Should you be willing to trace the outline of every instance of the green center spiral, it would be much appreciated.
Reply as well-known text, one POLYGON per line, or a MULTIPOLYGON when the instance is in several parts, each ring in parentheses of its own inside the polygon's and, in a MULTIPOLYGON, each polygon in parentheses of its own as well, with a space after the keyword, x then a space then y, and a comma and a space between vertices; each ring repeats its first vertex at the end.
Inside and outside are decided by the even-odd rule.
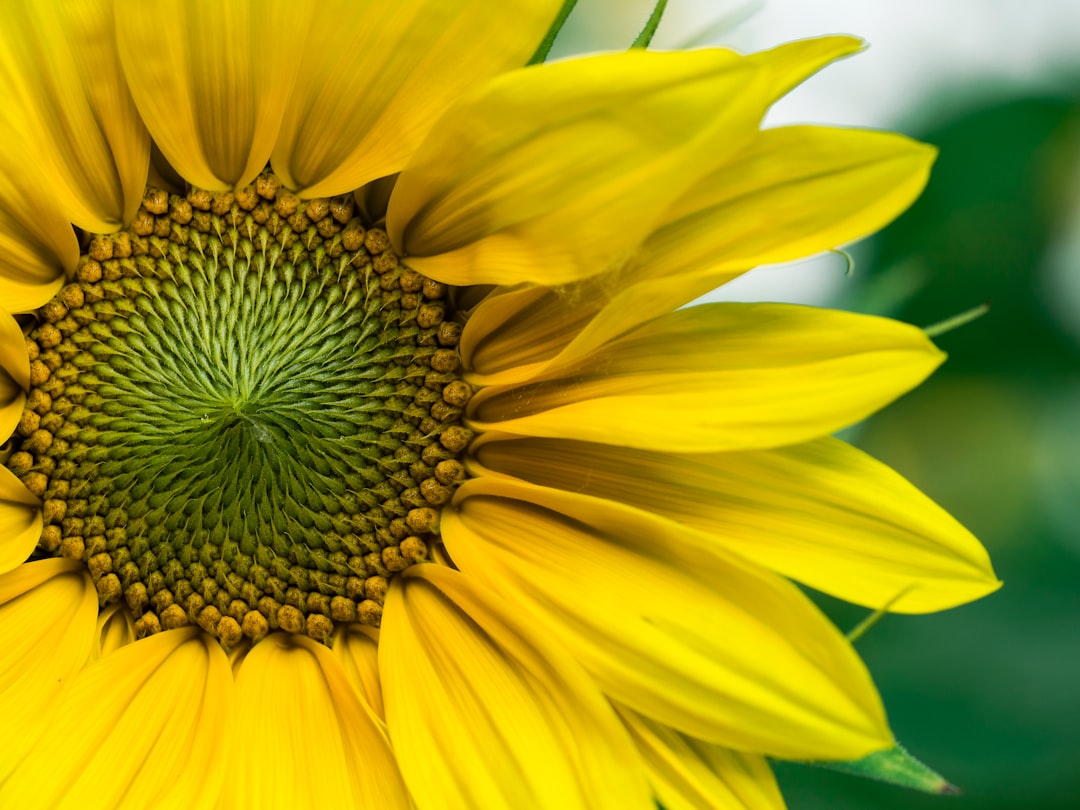
POLYGON ((378 623, 389 577, 424 557, 437 537, 438 512, 465 474, 456 458, 470 438, 459 418, 472 390, 457 375, 459 325, 446 298, 447 288, 404 267, 381 230, 366 230, 351 214, 351 199, 300 202, 265 181, 254 195, 191 193, 184 199, 151 190, 130 233, 93 239, 74 282, 38 312, 39 324, 28 336, 33 385, 15 438, 1 458, 45 504, 40 554, 62 554, 86 560, 104 603, 125 599, 141 635, 193 622, 230 644, 279 628, 327 640, 336 622, 378 623))

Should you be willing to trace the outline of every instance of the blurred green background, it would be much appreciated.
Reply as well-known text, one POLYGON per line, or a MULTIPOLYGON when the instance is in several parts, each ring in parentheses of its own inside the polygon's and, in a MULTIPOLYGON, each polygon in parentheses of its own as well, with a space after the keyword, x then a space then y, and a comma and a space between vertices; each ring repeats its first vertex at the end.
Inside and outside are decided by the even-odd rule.
MULTIPOLYGON (((913 134, 942 148, 927 192, 911 210, 874 240, 874 256, 840 304, 924 325, 989 300, 988 315, 937 340, 950 359, 930 381, 869 421, 853 435, 857 444, 901 471, 982 538, 1006 587, 983 601, 932 617, 888 617, 858 644, 880 687, 897 734, 919 756, 966 790, 958 800, 923 797, 786 767, 782 776, 791 808, 919 808, 946 805, 971 810, 1080 808, 1080 405, 1079 307, 1070 312, 1069 287, 1080 273, 1077 192, 1080 164, 1080 104, 1076 97, 1005 98, 960 112, 928 102, 939 118, 913 134)), ((858 616, 837 606, 832 612, 846 627, 858 616)))
MULTIPOLYGON (((981 602, 931 616, 887 616, 857 643, 883 694, 895 732, 911 752, 965 791, 960 797, 929 796, 812 767, 779 764, 776 769, 790 810, 946 810, 1080 809, 1080 54, 1063 49, 1056 35, 1080 32, 1080 4, 1045 0, 1023 4, 971 3, 764 2, 751 4, 673 2, 655 44, 714 43, 753 49, 791 39, 793 14, 805 34, 876 31, 869 56, 880 44, 890 62, 800 102, 794 120, 816 103, 838 123, 886 126, 939 146, 941 153, 928 188, 916 206, 877 237, 855 249, 857 272, 845 280, 841 261, 764 273, 736 294, 746 300, 802 300, 929 325, 988 301, 988 315, 937 340, 950 359, 929 382, 851 432, 849 438, 911 479, 984 540, 1005 587, 981 602), (952 63, 938 53, 952 40, 952 63), (987 23, 978 14, 1006 16, 987 23)), ((621 47, 634 38, 651 2, 582 2, 556 52, 621 47)), ((821 603, 843 629, 856 625, 866 612, 822 597, 821 603)))

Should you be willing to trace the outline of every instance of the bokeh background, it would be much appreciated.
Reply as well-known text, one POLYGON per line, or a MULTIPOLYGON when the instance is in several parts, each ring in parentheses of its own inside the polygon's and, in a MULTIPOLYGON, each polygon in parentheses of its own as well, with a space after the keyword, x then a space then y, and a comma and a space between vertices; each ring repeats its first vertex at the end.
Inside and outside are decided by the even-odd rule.
MULTIPOLYGON (((869 42, 867 52, 826 69, 774 108, 767 123, 826 123, 894 129, 937 145, 942 150, 928 189, 912 209, 880 235, 850 248, 857 269, 847 278, 845 260, 835 255, 775 268, 761 268, 716 293, 713 298, 811 303, 889 316, 920 325, 932 324, 988 301, 989 314, 937 340, 950 359, 931 380, 846 436, 902 472, 972 529, 987 545, 1005 588, 980 602, 930 617, 887 616, 857 643, 882 692, 896 734, 910 751, 964 790, 960 797, 928 796, 811 767, 779 763, 777 770, 790 810, 1032 810, 1080 809, 1080 45, 1080 3, 1073 0, 756 0, 672 0, 652 47, 722 44, 750 52, 802 37, 831 33, 857 33, 869 42)), ((581 0, 552 55, 626 47, 653 7, 651 0, 581 0)), ((866 612, 820 597, 820 602, 843 629, 856 625, 866 612)))

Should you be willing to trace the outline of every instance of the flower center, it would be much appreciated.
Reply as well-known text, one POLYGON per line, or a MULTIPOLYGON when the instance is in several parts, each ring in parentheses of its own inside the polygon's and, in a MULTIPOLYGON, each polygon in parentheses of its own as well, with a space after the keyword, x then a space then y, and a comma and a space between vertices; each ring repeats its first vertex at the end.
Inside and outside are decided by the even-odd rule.
POLYGON ((426 556, 437 537, 439 510, 465 475, 458 457, 471 437, 459 420, 472 389, 457 376, 459 327, 443 286, 401 265, 382 230, 366 230, 353 215, 352 197, 301 202, 268 173, 253 188, 220 196, 197 190, 183 198, 150 188, 131 231, 92 239, 73 282, 42 308, 28 339, 32 387, 16 435, 0 459, 44 502, 44 527, 38 551, 86 560, 103 604, 123 599, 134 613, 139 636, 194 622, 229 646, 277 628, 326 641, 338 621, 378 625, 389 577, 426 556))

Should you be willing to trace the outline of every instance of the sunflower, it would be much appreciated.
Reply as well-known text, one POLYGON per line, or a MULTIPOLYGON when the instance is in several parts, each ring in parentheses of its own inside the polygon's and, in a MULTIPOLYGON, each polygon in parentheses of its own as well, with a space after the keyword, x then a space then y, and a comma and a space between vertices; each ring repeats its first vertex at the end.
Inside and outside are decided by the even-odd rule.
POLYGON ((919 384, 944 358, 921 330, 885 319, 778 304, 683 305, 752 267, 824 251, 872 232, 900 213, 924 186, 934 150, 893 134, 808 126, 760 129, 768 105, 816 70, 861 48, 848 36, 801 41, 747 57, 725 50, 611 53, 525 67, 561 5, 553 0, 308 4, 91 2, 11 4, 0 41, 5 146, 0 161, 0 540, 0 805, 22 806, 592 808, 782 807, 766 758, 854 759, 893 745, 879 697, 858 655, 791 580, 868 607, 920 614, 964 603, 998 587, 983 548, 960 525, 888 468, 830 436, 919 384))

